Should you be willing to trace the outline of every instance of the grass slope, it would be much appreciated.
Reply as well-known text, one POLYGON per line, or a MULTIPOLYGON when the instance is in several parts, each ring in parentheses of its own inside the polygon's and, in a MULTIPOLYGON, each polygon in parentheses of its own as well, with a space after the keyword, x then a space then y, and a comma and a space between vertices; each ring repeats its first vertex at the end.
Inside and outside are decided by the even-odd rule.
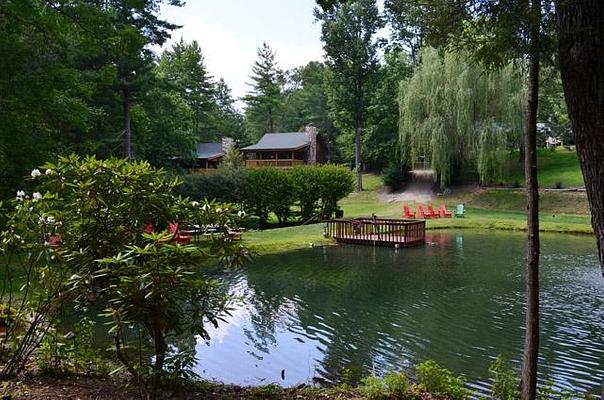
MULTIPOLYGON (((445 199, 434 200, 435 207, 444 204, 451 210, 458 202, 466 205, 466 218, 454 218, 427 220, 427 229, 486 229, 509 230, 526 230, 526 194, 524 190, 481 189, 445 199)), ((585 192, 564 192, 542 191, 540 195, 540 230, 546 232, 556 232, 586 234, 593 234, 585 192)), ((323 237, 323 224, 308 225, 249 232, 244 235, 245 242, 251 249, 259 254, 277 253, 293 249, 330 244, 334 244, 331 239, 323 237)), ((369 216, 373 213, 383 217, 401 218, 403 202, 384 202, 379 199, 378 190, 381 186, 379 177, 372 175, 365 175, 364 180, 365 190, 360 193, 353 193, 341 201, 340 205, 346 217, 369 216)), ((414 203, 408 203, 414 209, 418 206, 414 203)))
MULTIPOLYGON (((576 151, 572 150, 567 150, 560 146, 554 151, 546 149, 540 149, 538 152, 538 179, 541 187, 554 187, 558 186, 565 187, 583 187, 584 183, 576 151)), ((510 168, 508 178, 504 180, 503 184, 513 185, 517 183, 524 187, 524 172, 522 164, 518 162, 519 155, 516 151, 510 160, 510 168)))

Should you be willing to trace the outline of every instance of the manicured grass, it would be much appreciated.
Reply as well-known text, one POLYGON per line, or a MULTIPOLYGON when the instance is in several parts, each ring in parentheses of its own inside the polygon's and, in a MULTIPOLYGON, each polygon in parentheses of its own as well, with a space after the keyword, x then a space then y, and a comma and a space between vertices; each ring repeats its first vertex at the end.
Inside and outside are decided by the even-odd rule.
MULTIPOLYGON (((577 155, 575 150, 566 150, 562 146, 553 151, 546 149, 540 149, 538 152, 538 179, 541 187, 554 187, 558 186, 565 187, 583 187, 584 183, 577 155)), ((503 182, 510 185, 517 183, 524 187, 524 172, 522 164, 518 162, 519 155, 517 152, 511 155, 509 176, 503 182)))
MULTIPOLYGON (((526 191, 520 190, 487 189, 463 194, 455 197, 439 198, 433 202, 436 207, 443 203, 451 210, 459 203, 464 203, 466 207, 466 216, 462 218, 433 219, 427 221, 427 229, 486 229, 509 230, 526 230, 526 191)), ((540 230, 546 232, 558 232, 584 234, 593 234, 585 192, 564 192, 542 191, 540 195, 541 204, 540 211, 540 230)), ((251 249, 259 254, 277 253, 300 248, 334 243, 331 239, 323 237, 323 224, 308 225, 249 232, 244 235, 244 241, 251 249)), ((345 217, 369 216, 373 213, 382 217, 401 218, 403 202, 385 202, 380 200, 377 191, 380 187, 379 178, 372 175, 366 175, 364 181, 373 189, 351 194, 340 202, 345 217)), ((417 205, 411 202, 407 202, 414 210, 417 205)))

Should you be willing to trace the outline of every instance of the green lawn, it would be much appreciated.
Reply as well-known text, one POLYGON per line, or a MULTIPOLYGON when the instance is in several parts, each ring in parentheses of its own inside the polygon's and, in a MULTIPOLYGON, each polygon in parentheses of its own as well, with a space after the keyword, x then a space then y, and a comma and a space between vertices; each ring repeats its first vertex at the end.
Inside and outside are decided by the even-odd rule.
MULTIPOLYGON (((427 220, 427 229, 477 229, 526 230, 526 193, 522 190, 510 190, 488 189, 465 194, 455 197, 443 199, 439 198, 432 203, 436 206, 444 203, 450 210, 462 201, 466 206, 466 216, 462 218, 454 218, 427 220)), ((546 232, 557 232, 587 234, 593 234, 585 192, 559 192, 545 191, 540 194, 541 205, 540 220, 540 230, 546 232)), ((332 244, 332 240, 323 237, 323 224, 308 225, 248 232, 244 236, 244 241, 251 249, 260 254, 277 253, 293 249, 319 245, 332 244)), ((382 217, 401 218, 403 202, 385 202, 380 200, 377 191, 381 186, 379 178, 373 175, 365 175, 364 182, 366 190, 360 193, 353 193, 339 203, 346 217, 369 216, 373 213, 382 217)), ((412 209, 416 208, 416 204, 408 202, 412 209)))
MULTIPOLYGON (((554 151, 543 149, 538 150, 538 179, 541 187, 554 187, 558 186, 565 187, 583 187, 584 183, 576 151, 566 149, 559 147, 554 151)), ((509 176, 503 182, 510 185, 517 183, 524 187, 524 173, 523 166, 518 161, 519 154, 516 152, 511 156, 509 176)))

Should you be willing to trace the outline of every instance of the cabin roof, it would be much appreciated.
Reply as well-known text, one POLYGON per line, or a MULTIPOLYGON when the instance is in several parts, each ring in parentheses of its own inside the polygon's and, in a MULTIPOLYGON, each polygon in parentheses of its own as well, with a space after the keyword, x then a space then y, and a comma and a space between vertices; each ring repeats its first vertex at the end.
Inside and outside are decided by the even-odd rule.
POLYGON ((309 145, 309 142, 305 132, 289 132, 285 133, 266 133, 256 144, 242 148, 241 151, 271 150, 299 150, 309 145))
POLYGON ((224 156, 225 154, 222 148, 222 143, 198 143, 196 149, 196 159, 207 159, 209 160, 224 156))

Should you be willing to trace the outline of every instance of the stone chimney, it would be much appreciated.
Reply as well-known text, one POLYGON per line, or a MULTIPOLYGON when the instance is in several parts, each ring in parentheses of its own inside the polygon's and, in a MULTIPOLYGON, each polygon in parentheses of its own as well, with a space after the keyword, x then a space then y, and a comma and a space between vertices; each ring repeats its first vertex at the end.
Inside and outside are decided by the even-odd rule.
POLYGON ((313 165, 317 163, 317 129, 313 124, 308 124, 305 128, 306 137, 309 143, 307 158, 307 164, 313 165))
POLYGON ((229 137, 223 137, 221 140, 222 150, 224 153, 228 152, 229 149, 234 146, 234 139, 229 137))

